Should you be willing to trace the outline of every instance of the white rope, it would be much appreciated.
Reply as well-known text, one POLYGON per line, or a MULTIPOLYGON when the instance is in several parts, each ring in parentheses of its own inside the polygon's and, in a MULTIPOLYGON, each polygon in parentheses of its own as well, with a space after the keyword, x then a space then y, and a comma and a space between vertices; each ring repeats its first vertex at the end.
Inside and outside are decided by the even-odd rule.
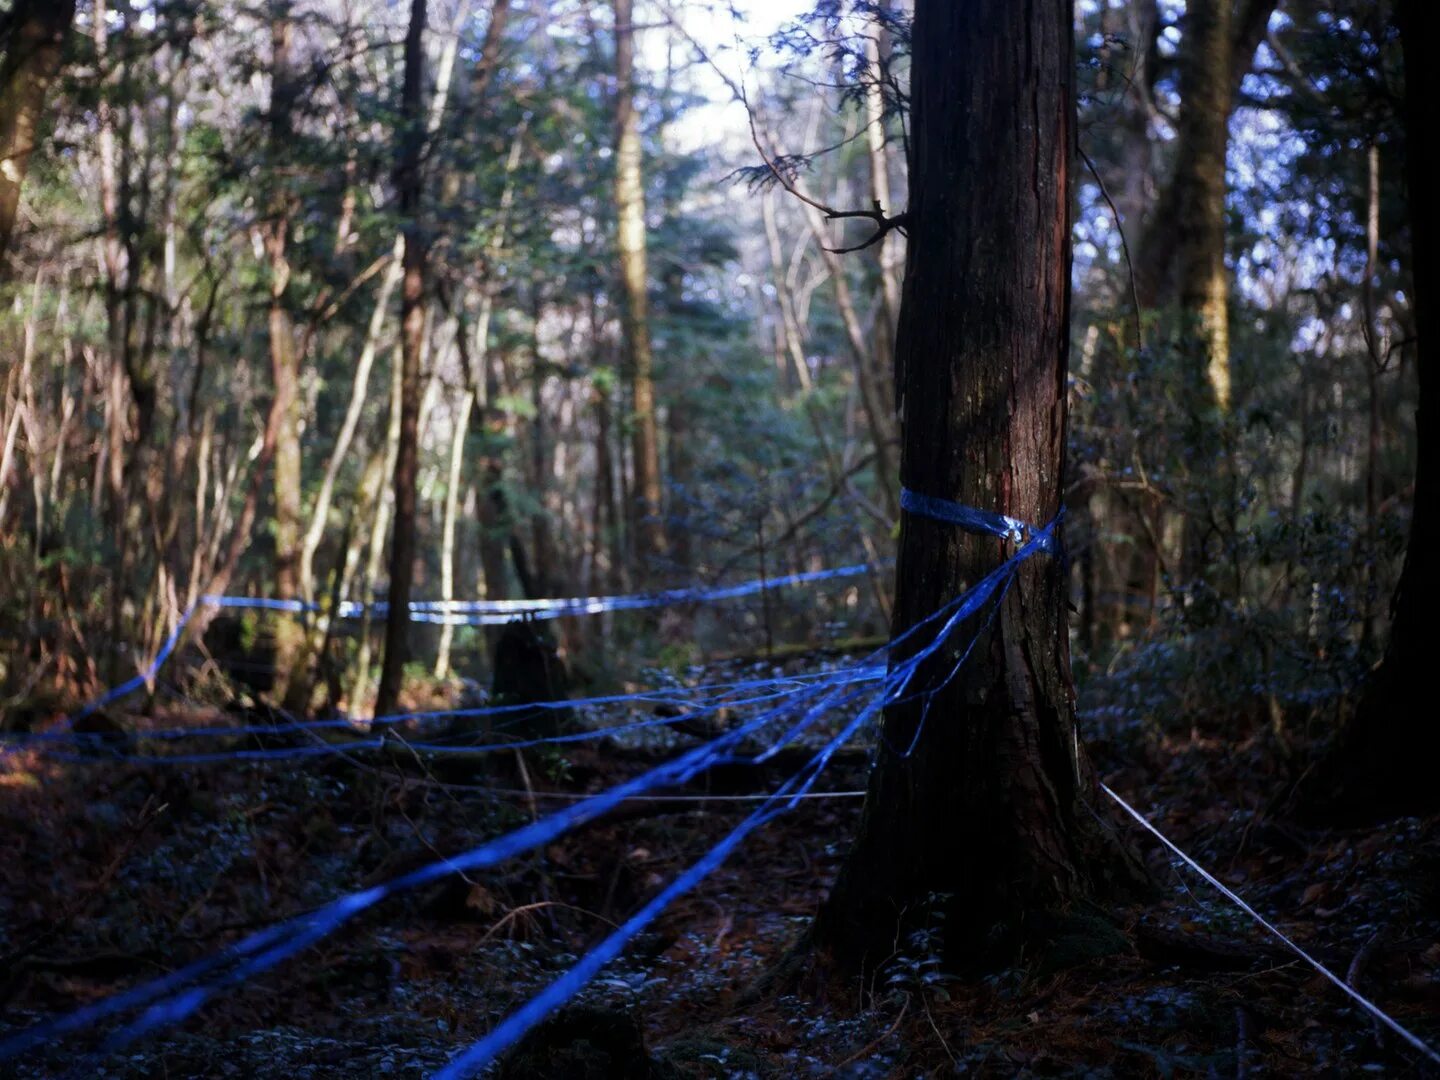
POLYGON ((1399 1036, 1414 1049, 1435 1064, 1440 1064, 1440 1054, 1339 977, 1260 914, 1236 893, 1182 850, 1157 829, 1150 821, 1105 784, 1101 783, 1100 788, 1134 819, 1205 880, 1218 890, 1260 925, 1377 1020, 1399 1036))

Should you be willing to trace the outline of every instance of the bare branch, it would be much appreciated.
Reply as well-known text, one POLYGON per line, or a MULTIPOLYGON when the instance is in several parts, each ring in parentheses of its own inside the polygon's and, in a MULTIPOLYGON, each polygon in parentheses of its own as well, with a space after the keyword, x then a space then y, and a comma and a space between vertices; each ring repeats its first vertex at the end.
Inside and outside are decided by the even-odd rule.
POLYGON ((875 222, 875 232, 862 243, 848 247, 824 249, 835 254, 851 253, 871 247, 893 230, 904 231, 909 222, 908 211, 888 217, 878 201, 869 210, 839 210, 812 197, 801 185, 797 171, 787 167, 792 162, 808 161, 808 157, 785 155, 778 150, 778 141, 768 129, 762 130, 757 123, 757 112, 751 105, 743 82, 738 82, 720 67, 701 43, 688 32, 667 4, 662 2, 661 7, 670 23, 729 89, 735 99, 745 108, 752 141, 770 178, 792 196, 821 213, 830 221, 862 218, 875 222))

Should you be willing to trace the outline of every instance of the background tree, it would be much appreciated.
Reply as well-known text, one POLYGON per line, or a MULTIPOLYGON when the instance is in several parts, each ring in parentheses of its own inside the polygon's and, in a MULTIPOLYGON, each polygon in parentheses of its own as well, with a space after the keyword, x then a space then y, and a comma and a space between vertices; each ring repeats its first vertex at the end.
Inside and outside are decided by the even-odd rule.
POLYGON ((0 150, 0 273, 3 268, 18 209, 21 188, 39 137, 44 105, 61 67, 67 38, 75 15, 75 0, 20 0, 0 17, 0 49, 4 49, 0 65, 0 150))
MULTIPOLYGON (((273 0, 269 8, 271 45, 269 123, 270 192, 268 214, 262 227, 268 277, 268 332, 273 392, 272 415, 274 422, 273 483, 276 591, 281 600, 297 600, 301 595, 302 468, 300 383, 302 358, 297 349, 291 310, 289 247, 293 204, 295 117, 299 89, 292 56, 294 31, 290 0, 273 0)), ((304 677, 298 670, 304 634, 298 622, 277 627, 276 694, 290 705, 304 705, 292 697, 291 686, 304 687, 304 677)))
POLYGON ((1341 732, 1323 768, 1307 780, 1305 792, 1310 813, 1353 820, 1373 819, 1398 814, 1428 814, 1440 807, 1440 788, 1435 784, 1430 765, 1440 753, 1440 734, 1416 707, 1424 698, 1428 658, 1426 624, 1440 597, 1440 572, 1432 562, 1440 537, 1440 508, 1434 488, 1440 471, 1435 430, 1440 414, 1440 379, 1435 375, 1436 343, 1440 338, 1440 320, 1427 303, 1440 292, 1435 244, 1440 244, 1440 220, 1432 200, 1423 195, 1429 175, 1422 158, 1426 113, 1440 88, 1440 80, 1424 58, 1424 45, 1436 30, 1432 8, 1415 0, 1401 0, 1398 15, 1405 60, 1404 108, 1406 169, 1411 227, 1419 400, 1416 415, 1417 446, 1413 514, 1401 575, 1393 596, 1389 641, 1382 661, 1371 674, 1355 715, 1341 732))
POLYGON ((423 100, 425 71, 424 38, 427 0, 412 0, 406 41, 395 181, 399 211, 404 229, 398 446, 394 474, 395 506, 383 664, 376 705, 377 714, 393 713, 398 705, 409 651, 410 601, 416 548, 417 482, 419 462, 422 362, 425 331, 427 243, 421 218, 423 156, 425 145, 423 100))
POLYGON ((615 0, 613 7, 615 26, 615 87, 614 91, 616 240, 622 289, 622 312, 626 370, 629 374, 634 468, 634 507, 637 550, 642 560, 653 559, 666 553, 659 443, 654 384, 654 366, 649 317, 646 207, 639 114, 635 102, 635 25, 632 0, 615 0))

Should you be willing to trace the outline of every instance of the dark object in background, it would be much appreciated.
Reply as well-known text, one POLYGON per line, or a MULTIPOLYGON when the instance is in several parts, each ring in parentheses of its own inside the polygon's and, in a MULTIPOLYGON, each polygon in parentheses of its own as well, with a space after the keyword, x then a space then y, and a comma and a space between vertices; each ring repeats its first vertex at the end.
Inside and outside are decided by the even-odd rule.
POLYGON ((257 695, 267 694, 275 683, 276 642, 266 620, 260 620, 248 613, 240 616, 225 614, 217 615, 206 627, 203 639, 205 648, 223 673, 235 682, 257 695))
MULTIPOLYGON (((498 637, 494 658, 493 703, 499 706, 558 701, 568 693, 568 675, 553 638, 532 620, 516 620, 507 624, 498 637)), ((555 737, 569 726, 573 713, 567 708, 539 708, 497 714, 493 718, 493 727, 518 740, 555 737)))
POLYGON ((645 1047, 642 1031, 633 1017, 626 1013, 591 1007, 574 1007, 561 1010, 535 1028, 501 1060, 496 1080, 660 1080, 675 1074, 650 1058, 645 1047))
POLYGON ((137 749, 131 733, 123 723, 107 710, 98 710, 76 718, 71 726, 71 731, 80 737, 75 747, 79 752, 98 756, 111 755, 119 756, 134 753, 137 749))

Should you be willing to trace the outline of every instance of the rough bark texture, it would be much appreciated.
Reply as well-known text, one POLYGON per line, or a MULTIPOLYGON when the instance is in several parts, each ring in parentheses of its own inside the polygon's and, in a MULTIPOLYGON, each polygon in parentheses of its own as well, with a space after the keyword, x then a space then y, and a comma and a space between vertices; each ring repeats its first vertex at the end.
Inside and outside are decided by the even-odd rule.
POLYGON ((75 0, 20 0, 0 20, 0 43, 5 49, 0 65, 0 274, 4 273, 5 260, 16 220, 21 189, 37 139, 37 134, 48 90, 59 73, 66 39, 75 15, 75 0))
MULTIPOLYGON (((919 0, 915 9, 910 178, 912 223, 897 343, 903 482, 912 489, 1044 524, 1059 512, 1062 487, 1070 282, 1070 169, 1074 132, 1071 8, 1067 0, 1015 4, 1009 0, 919 0)), ((1065 577, 1062 559, 1031 559, 960 676, 934 698, 913 756, 902 757, 923 717, 920 699, 890 707, 857 842, 817 923, 816 942, 843 969, 875 965, 892 953, 898 938, 933 917, 932 897, 945 896, 947 947, 957 962, 984 964, 1008 955, 1070 902, 1090 894, 1096 878, 1091 815, 1082 805, 1065 622, 1065 577)), ((894 631, 903 632, 998 565, 1008 553, 1001 542, 907 513, 902 519, 894 631)), ((964 630, 927 678, 948 670, 979 625, 964 630)))
POLYGON ((1435 781, 1434 764, 1440 756, 1440 731, 1427 709, 1431 689, 1429 615, 1440 607, 1440 522, 1435 485, 1439 476, 1440 374, 1436 369, 1440 323, 1436 306, 1440 293, 1437 265, 1440 225, 1422 161, 1430 112, 1440 91, 1436 65, 1425 55, 1426 43, 1434 40, 1435 8, 1423 0, 1405 0, 1398 9, 1404 55, 1407 180, 1411 221, 1419 399, 1416 421, 1417 456, 1413 514, 1406 558, 1392 604, 1391 634, 1384 659, 1372 676, 1357 712, 1306 791, 1306 809, 1314 816, 1353 820, 1374 819, 1402 813, 1426 814, 1440 810, 1440 784, 1435 781))
POLYGON ((409 606, 415 554, 416 490, 421 393, 421 359, 425 330, 424 296, 427 250, 420 219, 423 142, 423 105, 425 0, 412 0, 410 21, 405 48, 404 84, 402 92, 400 146, 396 172, 396 184, 405 242, 402 288, 402 363, 400 397, 400 434, 394 474, 394 526, 391 554, 384 656, 376 706, 377 715, 395 711, 398 704, 404 665, 408 656, 409 606))
POLYGON ((614 0, 615 36, 615 196, 617 216, 617 249, 622 288, 622 326, 632 398, 634 494, 637 525, 635 534, 641 562, 663 555, 666 547, 662 513, 659 442, 648 313, 645 210, 639 118, 634 101, 634 34, 632 0, 614 0))

